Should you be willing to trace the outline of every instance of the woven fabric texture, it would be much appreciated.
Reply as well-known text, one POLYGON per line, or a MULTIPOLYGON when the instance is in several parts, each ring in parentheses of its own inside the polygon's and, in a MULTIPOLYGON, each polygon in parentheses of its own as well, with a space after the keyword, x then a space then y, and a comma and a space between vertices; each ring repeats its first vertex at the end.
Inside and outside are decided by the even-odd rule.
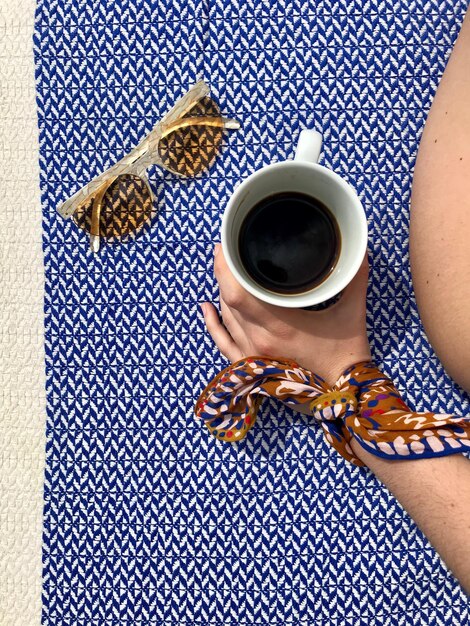
POLYGON ((44 522, 43 624, 53 625, 273 626, 277 625, 470 624, 468 599, 419 530, 390 495, 368 471, 353 467, 325 445, 320 430, 308 419, 268 401, 248 438, 236 446, 217 441, 193 417, 194 402, 207 381, 226 365, 205 330, 197 302, 218 297, 212 273, 212 247, 219 237, 221 214, 236 184, 264 164, 292 157, 300 129, 311 126, 324 134, 323 163, 345 177, 360 193, 370 224, 371 279, 368 312, 374 357, 415 408, 459 413, 468 410, 468 401, 445 375, 423 333, 413 297, 408 259, 409 190, 417 147, 428 109, 463 19, 465 0, 281 0, 268 3, 237 0, 38 0, 35 35, 46 280, 47 456, 44 522), (224 115, 241 119, 244 130, 225 135, 222 153, 210 173, 188 181, 153 168, 149 173, 158 209, 151 228, 124 245, 108 244, 94 257, 84 233, 55 213, 58 204, 133 147, 198 76, 208 81, 224 115))

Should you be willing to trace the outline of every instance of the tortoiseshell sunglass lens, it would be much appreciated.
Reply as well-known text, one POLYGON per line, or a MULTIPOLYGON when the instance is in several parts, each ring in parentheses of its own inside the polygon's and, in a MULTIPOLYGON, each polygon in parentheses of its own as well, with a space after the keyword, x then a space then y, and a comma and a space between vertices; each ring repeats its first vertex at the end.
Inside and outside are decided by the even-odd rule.
MULTIPOLYGON (((105 192, 101 201, 101 208, 99 226, 99 236, 109 240, 120 239, 135 235, 151 220, 153 212, 153 205, 151 193, 146 182, 138 176, 132 175, 121 175, 113 182, 105 192)), ((78 226, 90 233, 95 196, 91 198, 77 208, 73 215, 73 219, 78 226)))
POLYGON ((205 97, 192 107, 182 119, 182 125, 176 125, 175 130, 170 130, 159 140, 159 155, 165 167, 171 171, 182 176, 190 177, 198 175, 202 171, 210 168, 214 162, 220 149, 223 135, 223 123, 216 124, 221 121, 220 111, 216 103, 210 97, 205 97), (187 125, 183 123, 187 118, 187 125))

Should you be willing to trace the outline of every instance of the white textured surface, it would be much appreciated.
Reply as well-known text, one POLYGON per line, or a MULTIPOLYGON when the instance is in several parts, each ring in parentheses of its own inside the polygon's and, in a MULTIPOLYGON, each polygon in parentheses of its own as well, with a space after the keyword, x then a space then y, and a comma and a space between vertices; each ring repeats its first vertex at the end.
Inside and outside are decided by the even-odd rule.
POLYGON ((41 214, 38 183, 37 128, 32 41, 35 0, 0 0, 0 421, 0 626, 32 626, 40 623, 41 601, 41 559, 45 410, 43 342, 43 264, 41 244, 41 214))

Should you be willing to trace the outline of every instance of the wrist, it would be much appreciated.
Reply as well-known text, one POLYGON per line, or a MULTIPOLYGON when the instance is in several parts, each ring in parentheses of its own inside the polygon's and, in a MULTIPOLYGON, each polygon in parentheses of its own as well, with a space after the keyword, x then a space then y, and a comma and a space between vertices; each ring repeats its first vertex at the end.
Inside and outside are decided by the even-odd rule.
POLYGON ((375 474, 387 485, 389 480, 405 474, 413 470, 413 466, 416 461, 412 460, 404 460, 388 459, 375 455, 367 450, 353 437, 349 443, 355 455, 375 474))
POLYGON ((366 450, 359 443, 353 436, 349 443, 354 453, 369 469, 373 470, 377 462, 391 463, 393 461, 388 461, 385 459, 376 456, 366 450))
POLYGON ((345 342, 340 343, 334 342, 328 347, 324 356, 312 350, 313 357, 310 357, 303 362, 298 361, 300 365, 320 376, 329 384, 333 385, 348 367, 372 359, 369 345, 367 339, 358 338, 357 340, 350 340, 345 347, 345 342))
MULTIPOLYGON (((353 437, 349 443, 354 453, 391 491, 402 482, 406 481, 410 484, 418 481, 434 467, 436 463, 442 462, 442 458, 431 458, 400 460, 394 459, 388 459, 374 455, 360 445, 358 441, 353 437)), ((443 457, 445 460, 449 457, 443 457)))

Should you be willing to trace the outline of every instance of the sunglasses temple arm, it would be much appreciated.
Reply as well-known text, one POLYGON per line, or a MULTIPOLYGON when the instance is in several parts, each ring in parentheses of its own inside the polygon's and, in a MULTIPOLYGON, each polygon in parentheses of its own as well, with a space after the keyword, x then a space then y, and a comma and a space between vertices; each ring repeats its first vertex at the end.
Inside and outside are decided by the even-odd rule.
POLYGON ((199 117, 187 117, 179 119, 172 124, 167 126, 162 133, 160 138, 164 138, 175 131, 193 126, 204 126, 229 129, 230 130, 234 130, 238 129, 242 126, 238 120, 230 118, 206 116, 201 116, 199 117))
POLYGON ((241 128, 241 124, 238 120, 231 118, 208 116, 200 116, 196 117, 189 117, 179 118, 170 124, 165 124, 163 128, 159 129, 159 133, 155 135, 149 148, 146 154, 139 162, 140 169, 135 172, 140 175, 144 171, 151 165, 157 165, 166 168, 159 155, 158 145, 160 141, 175 131, 192 126, 206 126, 234 130, 241 128))
POLYGON ((90 245, 91 249, 94 253, 98 253, 100 248, 100 220, 101 216, 102 200, 106 192, 109 188, 116 178, 109 178, 98 191, 94 199, 93 203, 90 233, 90 245))
POLYGON ((241 124, 238 120, 231 118, 222 118, 224 125, 225 128, 231 130, 236 130, 241 128, 241 124))

